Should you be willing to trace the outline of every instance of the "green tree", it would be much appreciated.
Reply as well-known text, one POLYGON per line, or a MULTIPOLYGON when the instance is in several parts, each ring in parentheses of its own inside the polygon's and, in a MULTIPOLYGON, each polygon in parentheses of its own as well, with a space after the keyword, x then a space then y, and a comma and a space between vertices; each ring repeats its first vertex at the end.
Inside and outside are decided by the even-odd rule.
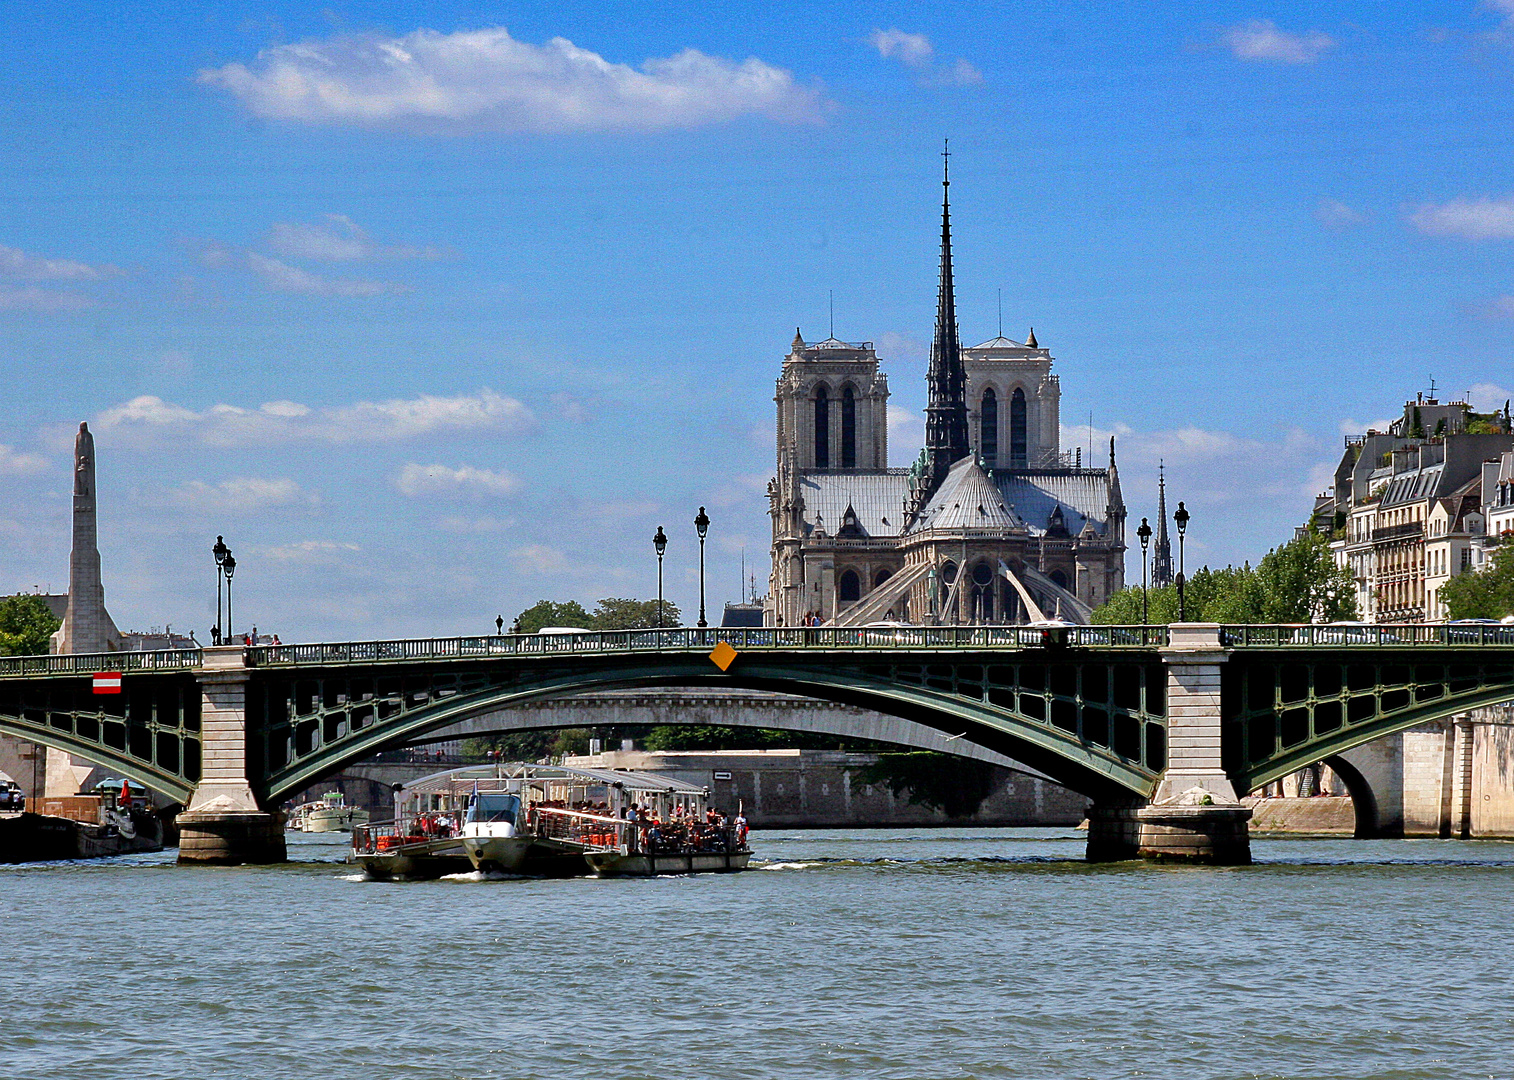
MULTIPOLYGON (((1326 537, 1308 529, 1299 538, 1269 552, 1256 567, 1201 568, 1185 584, 1185 616, 1190 621, 1245 623, 1333 621, 1356 618, 1355 588, 1348 571, 1336 565, 1326 537)), ((1141 588, 1125 588, 1092 614, 1097 624, 1139 624, 1141 620, 1141 588)), ((1175 586, 1149 590, 1149 617, 1152 625, 1177 621, 1178 603, 1175 586)))
POLYGON ((543 628, 552 626, 590 628, 594 618, 576 601, 561 603, 541 599, 536 604, 520 613, 515 623, 519 633, 535 633, 543 628))
MULTIPOLYGON (((654 600, 642 600, 614 597, 601 599, 592 616, 592 628, 600 630, 618 630, 652 628, 658 626, 658 602, 654 600)), ((675 604, 664 600, 662 626, 675 627, 681 625, 681 613, 675 604)))
POLYGON ((53 616, 46 603, 40 596, 21 594, 0 599, 0 655, 40 655, 49 652, 49 639, 62 623, 53 616))
POLYGON ((1260 623, 1307 623, 1356 619, 1357 613, 1354 582, 1348 570, 1337 564, 1326 537, 1307 528, 1293 541, 1269 552, 1256 567, 1256 576, 1260 594, 1260 623))
POLYGON ((1514 549, 1506 542, 1501 547, 1501 557, 1491 566, 1478 571, 1461 574, 1440 587, 1439 596, 1446 605, 1449 619, 1500 619, 1514 614, 1514 549))
POLYGON ((850 779, 854 794, 869 785, 886 785, 896 798, 908 795, 910 803, 941 810, 950 818, 968 817, 976 813, 984 800, 993 793, 999 779, 998 771, 993 765, 934 752, 881 753, 876 763, 859 770, 850 779))

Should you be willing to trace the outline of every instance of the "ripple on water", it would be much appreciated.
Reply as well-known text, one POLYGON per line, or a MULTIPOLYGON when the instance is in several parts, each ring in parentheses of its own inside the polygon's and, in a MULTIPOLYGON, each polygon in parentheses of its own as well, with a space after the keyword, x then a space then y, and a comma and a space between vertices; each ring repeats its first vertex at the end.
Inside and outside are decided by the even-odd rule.
POLYGON ((1080 863, 1082 838, 1053 830, 902 830, 760 834, 761 873, 639 880, 496 880, 473 872, 442 881, 378 884, 315 860, 288 867, 201 871, 114 862, 6 869, 0 899, 13 978, 0 980, 0 1078, 247 1077, 395 1078, 592 1076, 599 1080, 684 1076, 786 1080, 803 1077, 1353 1077, 1506 1076, 1511 1025, 1498 993, 1514 961, 1505 919, 1514 866, 1508 845, 1256 840, 1257 866, 1220 870, 1080 863))

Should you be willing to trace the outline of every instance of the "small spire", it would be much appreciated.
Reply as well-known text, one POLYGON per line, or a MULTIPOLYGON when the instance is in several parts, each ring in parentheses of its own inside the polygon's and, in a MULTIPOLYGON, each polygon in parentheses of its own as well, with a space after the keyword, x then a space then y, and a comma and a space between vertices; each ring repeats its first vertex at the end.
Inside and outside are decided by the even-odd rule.
POLYGON ((796 334, 791 346, 794 353, 797 353, 802 350, 805 344, 800 333, 800 329, 796 326, 796 334))
POLYGON ((1110 468, 1114 470, 1116 463, 1115 436, 1111 434, 1110 441, 1110 468))
POLYGON ((1024 346, 1031 348, 1039 348, 1039 346, 1032 326, 1027 340, 1024 346))

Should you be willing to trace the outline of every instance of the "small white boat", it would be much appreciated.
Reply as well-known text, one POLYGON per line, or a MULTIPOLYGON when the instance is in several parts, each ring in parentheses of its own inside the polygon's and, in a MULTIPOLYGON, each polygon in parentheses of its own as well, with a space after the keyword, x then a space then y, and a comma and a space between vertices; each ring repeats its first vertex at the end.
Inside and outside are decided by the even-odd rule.
POLYGON ((302 804, 293 811, 287 826, 288 830, 314 833, 351 832, 354 827, 367 824, 370 816, 367 810, 347 806, 342 792, 326 792, 322 799, 302 804))

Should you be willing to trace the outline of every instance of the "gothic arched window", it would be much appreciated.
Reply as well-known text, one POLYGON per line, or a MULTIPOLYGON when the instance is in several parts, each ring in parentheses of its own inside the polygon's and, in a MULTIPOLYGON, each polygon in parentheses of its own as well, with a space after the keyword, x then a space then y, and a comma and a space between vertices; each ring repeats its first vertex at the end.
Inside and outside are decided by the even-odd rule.
POLYGON ((1026 399, 1023 389, 1016 388, 1012 396, 1010 406, 1010 468, 1021 469, 1027 468, 1027 432, 1026 399))
POLYGON ((841 409, 841 468, 856 468, 856 421, 855 396, 852 388, 849 384, 843 391, 841 409))
POLYGON ((982 398, 980 417, 980 444, 982 456, 989 468, 997 466, 998 438, 998 410, 997 397, 993 387, 985 388, 982 398))
POLYGON ((847 570, 841 575, 838 585, 838 598, 841 603, 853 602, 860 599, 861 591, 861 586, 858 574, 852 570, 847 570))
POLYGON ((883 585, 892 575, 892 571, 886 568, 878 570, 874 579, 873 586, 875 589, 883 585))
POLYGON ((816 388, 814 410, 815 416, 814 433, 815 467, 822 469, 829 468, 830 459, 829 448, 829 418, 830 412, 827 388, 823 385, 816 388))

